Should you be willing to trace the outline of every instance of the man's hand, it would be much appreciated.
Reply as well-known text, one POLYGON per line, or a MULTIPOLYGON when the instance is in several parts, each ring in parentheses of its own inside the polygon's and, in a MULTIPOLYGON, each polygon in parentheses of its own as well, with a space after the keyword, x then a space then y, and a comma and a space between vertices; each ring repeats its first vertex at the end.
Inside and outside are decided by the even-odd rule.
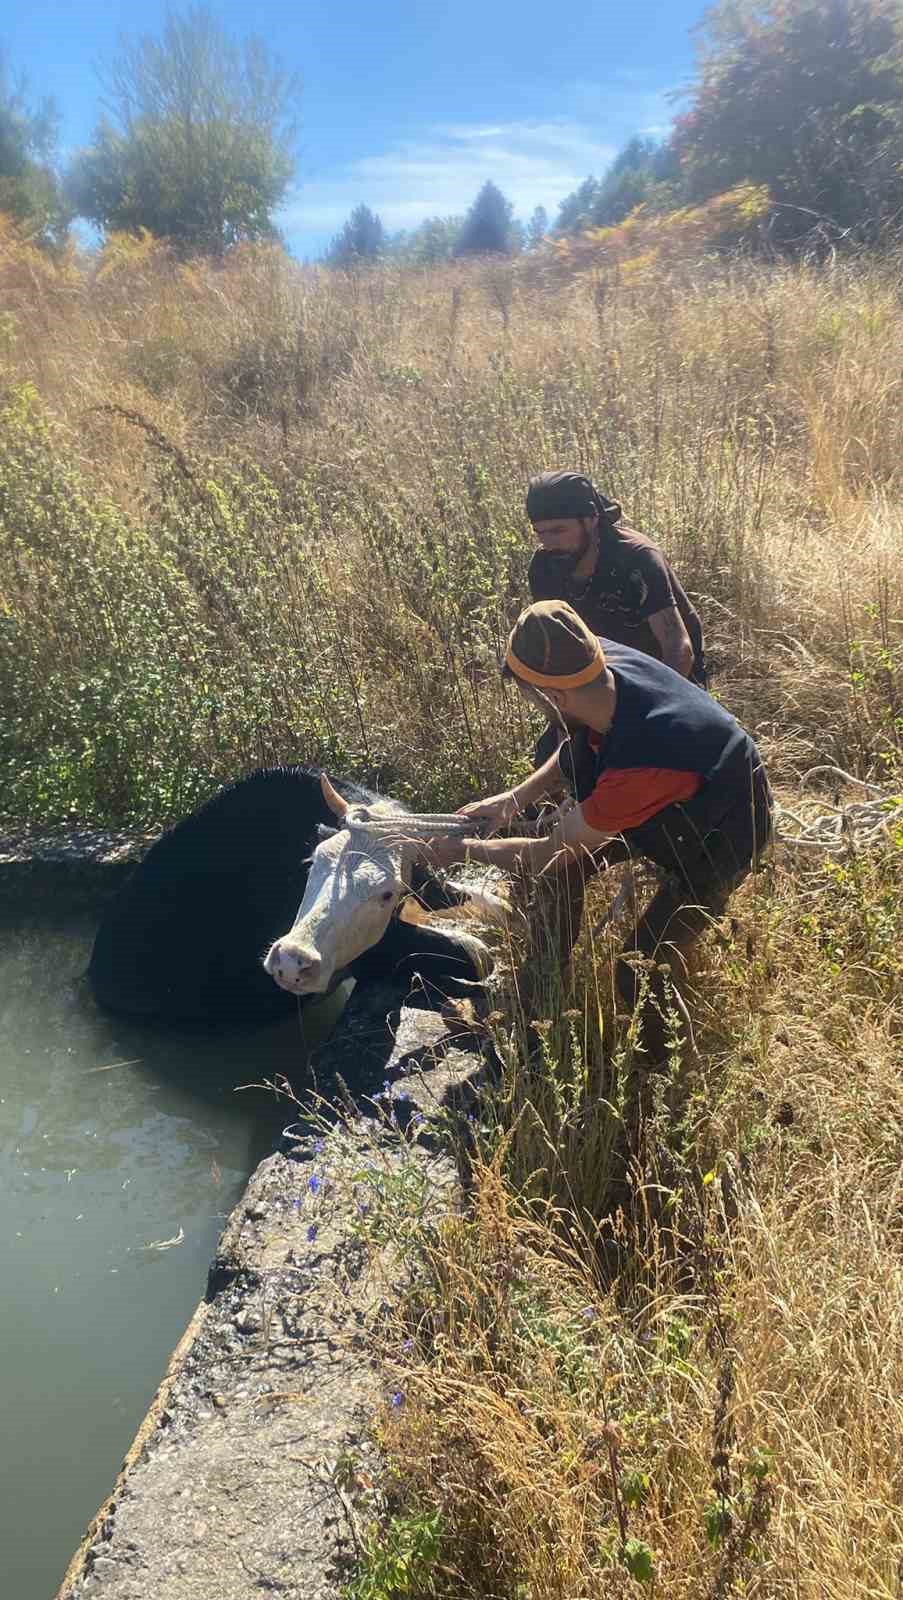
POLYGON ((469 851, 480 844, 478 838, 464 839, 458 836, 439 835, 432 837, 418 840, 419 854, 424 864, 433 869, 447 869, 465 862, 469 851))
POLYGON ((482 837, 487 837, 510 825, 518 813, 518 806, 514 790, 510 790, 503 793, 470 803, 460 808, 456 814, 460 815, 473 822, 482 821, 487 825, 479 830, 482 837))
MULTIPOLYGON (((439 836, 418 841, 422 861, 433 867, 449 867, 468 860, 494 866, 502 870, 541 873, 554 865, 556 869, 568 861, 596 851, 609 842, 611 835, 594 830, 585 822, 580 804, 560 807, 551 833, 541 838, 516 837, 499 840, 467 839, 439 836)), ((474 803, 469 811, 489 801, 474 803)), ((504 796, 495 796, 493 800, 502 800, 504 796)))

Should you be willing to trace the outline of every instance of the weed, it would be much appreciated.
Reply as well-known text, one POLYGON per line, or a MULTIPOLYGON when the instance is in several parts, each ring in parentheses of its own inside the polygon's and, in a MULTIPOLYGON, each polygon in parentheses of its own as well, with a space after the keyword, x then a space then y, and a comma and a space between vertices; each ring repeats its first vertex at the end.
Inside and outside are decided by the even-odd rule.
POLYGON ((357 1574, 343 1591, 348 1600, 402 1600, 413 1595, 422 1600, 436 1593, 434 1580, 441 1547, 442 1519, 438 1513, 421 1513, 414 1515, 394 1515, 381 1526, 373 1528, 362 1553, 357 1574))

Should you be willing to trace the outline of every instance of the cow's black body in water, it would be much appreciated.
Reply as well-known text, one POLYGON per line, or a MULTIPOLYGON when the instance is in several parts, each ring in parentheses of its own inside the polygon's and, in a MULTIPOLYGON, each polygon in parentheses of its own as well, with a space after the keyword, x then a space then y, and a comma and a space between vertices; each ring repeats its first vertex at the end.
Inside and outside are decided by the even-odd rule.
MULTIPOLYGON (((262 1023, 294 1012, 299 1000, 279 988, 260 965, 268 946, 293 923, 304 892, 310 857, 317 843, 317 826, 336 823, 322 796, 318 772, 299 766, 260 770, 226 788, 157 840, 109 906, 97 935, 89 967, 89 978, 96 1001, 111 1011, 179 1023, 203 1023, 221 1026, 262 1023)), ((394 918, 380 943, 351 964, 347 976, 394 979, 414 986, 415 1004, 457 993, 460 980, 469 985, 479 976, 468 950, 447 936, 394 918)), ((379 797, 352 782, 338 778, 334 785, 345 799, 372 804, 379 797)), ((430 904, 441 904, 445 893, 433 880, 427 887, 430 904)))

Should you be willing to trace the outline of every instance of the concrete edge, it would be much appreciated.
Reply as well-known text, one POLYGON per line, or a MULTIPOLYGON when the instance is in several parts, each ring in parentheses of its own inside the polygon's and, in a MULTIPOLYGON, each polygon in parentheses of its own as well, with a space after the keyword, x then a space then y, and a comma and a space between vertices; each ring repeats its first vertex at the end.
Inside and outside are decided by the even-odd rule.
MULTIPOLYGON (((164 1375, 125 1455, 111 1490, 91 1521, 68 1566, 53 1600, 62 1600, 77 1580, 83 1577, 89 1550, 101 1534, 107 1519, 111 1516, 133 1470, 139 1463, 152 1438, 161 1424, 171 1392, 200 1333, 210 1309, 208 1302, 201 1300, 171 1356, 164 1375)), ((239 1206, 245 1202, 243 1196, 239 1206)))

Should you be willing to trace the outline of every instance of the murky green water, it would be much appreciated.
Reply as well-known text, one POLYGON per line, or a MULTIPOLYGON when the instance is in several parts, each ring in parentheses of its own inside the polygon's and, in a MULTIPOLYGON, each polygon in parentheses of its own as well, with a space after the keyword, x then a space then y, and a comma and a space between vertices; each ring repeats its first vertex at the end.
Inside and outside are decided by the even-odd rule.
POLYGON ((249 1034, 216 1038, 151 1030, 97 1013, 82 982, 96 919, 90 911, 62 913, 56 907, 52 921, 0 911, 0 1344, 2 1350, 0 1464, 0 1592, 18 1600, 50 1600, 90 1518, 104 1499, 175 1346, 204 1291, 207 1269, 221 1228, 252 1170, 291 1115, 263 1089, 235 1090, 282 1073, 304 1083, 304 1047, 297 1019, 249 1034))

